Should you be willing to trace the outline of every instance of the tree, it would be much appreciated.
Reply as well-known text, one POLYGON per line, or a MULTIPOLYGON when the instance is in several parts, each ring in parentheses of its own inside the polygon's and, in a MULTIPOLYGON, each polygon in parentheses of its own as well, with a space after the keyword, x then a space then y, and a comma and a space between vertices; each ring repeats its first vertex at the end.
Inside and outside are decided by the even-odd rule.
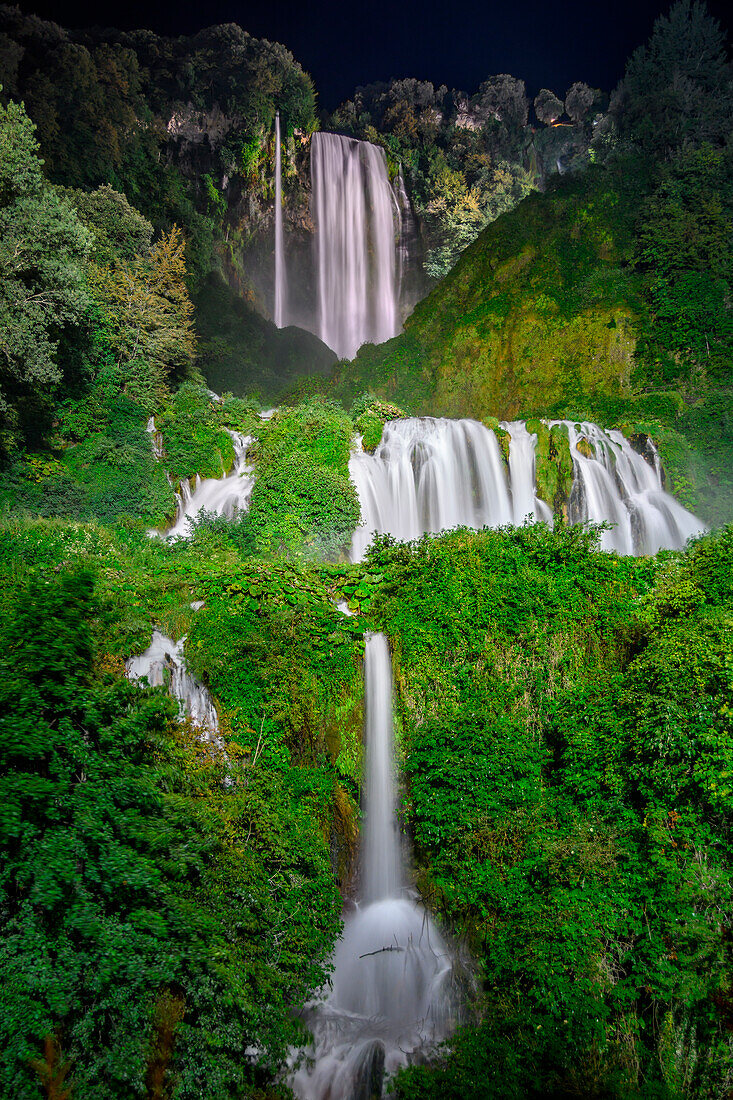
POLYGON ((733 242, 730 229, 733 218, 733 158, 730 152, 704 145, 697 149, 682 150, 664 165, 659 185, 644 207, 637 242, 637 266, 648 275, 653 316, 653 336, 659 346, 674 357, 676 373, 683 373, 682 364, 702 366, 710 373, 729 379, 731 355, 733 351, 733 311, 730 300, 733 242))
POLYGON ((524 82, 508 74, 500 74, 489 77, 480 87, 477 98, 479 109, 487 118, 492 117, 512 129, 525 127, 528 117, 529 103, 524 82))
POLYGON ((147 253, 150 249, 153 236, 153 227, 147 219, 127 201, 127 197, 106 184, 93 191, 70 190, 66 193, 75 207, 79 218, 94 236, 93 259, 97 262, 115 264, 119 261, 131 261, 138 255, 147 253))
POLYGON ((171 376, 186 377, 193 365, 196 345, 193 324, 193 307, 186 285, 185 244, 180 229, 174 226, 170 233, 164 234, 148 252, 112 265, 104 265, 91 271, 90 280, 99 304, 112 330, 120 384, 141 405, 151 411, 165 394, 171 376))
POLYGON ((562 115, 564 108, 564 104, 553 92, 548 89, 541 89, 534 101, 534 106, 537 117, 544 124, 549 125, 553 123, 562 115))
MULTIPOLYGON (((23 428, 24 409, 30 402, 43 406, 61 377, 56 358, 59 337, 63 329, 81 317, 87 301, 82 267, 92 240, 67 202, 43 178, 33 126, 22 105, 12 102, 0 109, 0 414, 1 448, 7 451, 23 428)), ((32 418, 37 419, 38 411, 35 407, 32 418)))
POLYGON ((583 82, 575 82, 567 91, 565 99, 565 109, 571 120, 577 124, 582 124, 586 119, 596 97, 596 92, 583 82))
POLYGON ((636 50, 628 62, 625 75, 612 98, 611 111, 621 136, 652 156, 668 156, 681 147, 698 145, 703 142, 722 143, 731 132, 733 111, 733 84, 731 67, 727 59, 726 39, 717 21, 711 17, 701 3, 679 0, 666 15, 657 19, 649 42, 636 50))

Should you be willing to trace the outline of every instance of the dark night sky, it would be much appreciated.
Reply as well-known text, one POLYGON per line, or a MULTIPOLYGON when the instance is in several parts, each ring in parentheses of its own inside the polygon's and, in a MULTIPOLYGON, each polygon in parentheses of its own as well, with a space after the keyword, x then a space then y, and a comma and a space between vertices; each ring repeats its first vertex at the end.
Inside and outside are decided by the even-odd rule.
MULTIPOLYGON (((329 109, 351 94, 357 85, 393 77, 412 76, 472 92, 489 73, 508 72, 525 80, 532 96, 544 85, 562 96, 572 82, 578 79, 610 91, 621 76, 628 53, 647 39, 656 16, 668 10, 669 0, 501 0, 462 0, 405 0, 389 3, 384 0, 333 0, 318 4, 252 0, 212 0, 206 5, 186 0, 152 3, 141 0, 129 0, 118 8, 105 5, 103 21, 98 0, 20 0, 20 7, 66 26, 83 27, 102 22, 126 29, 144 26, 162 34, 187 34, 217 22, 238 22, 253 35, 283 42, 314 79, 323 106, 329 109)), ((708 8, 729 29, 731 21, 729 0, 709 0, 708 8)))

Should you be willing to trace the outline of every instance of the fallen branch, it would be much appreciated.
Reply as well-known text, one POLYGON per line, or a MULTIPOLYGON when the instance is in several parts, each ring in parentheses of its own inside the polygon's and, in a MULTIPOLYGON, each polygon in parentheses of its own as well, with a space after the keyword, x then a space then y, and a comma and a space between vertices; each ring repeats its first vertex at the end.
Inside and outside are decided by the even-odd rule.
POLYGON ((390 945, 374 951, 365 953, 359 956, 360 959, 363 958, 376 955, 380 953, 389 952, 401 952, 405 950, 404 948, 396 945, 390 945))

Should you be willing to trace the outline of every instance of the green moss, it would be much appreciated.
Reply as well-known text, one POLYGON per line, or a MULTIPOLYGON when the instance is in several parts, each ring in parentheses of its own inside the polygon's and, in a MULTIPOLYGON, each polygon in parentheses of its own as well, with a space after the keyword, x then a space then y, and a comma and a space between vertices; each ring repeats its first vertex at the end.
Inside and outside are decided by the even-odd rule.
POLYGON ((553 425, 551 429, 541 421, 532 420, 527 423, 528 430, 537 434, 537 443, 535 455, 537 495, 549 505, 555 515, 567 518, 567 510, 573 479, 573 463, 569 445, 568 429, 564 424, 553 425))
POLYGON ((374 412, 371 409, 360 416, 355 422, 355 427, 362 437, 362 445, 364 450, 369 453, 374 453, 381 440, 383 432, 385 421, 374 412))
POLYGON ((203 477, 219 477, 231 467, 234 457, 232 440, 223 426, 225 418, 222 403, 214 400, 205 386, 190 382, 184 384, 170 399, 163 413, 155 422, 163 437, 164 463, 175 484, 199 474, 203 477))
POLYGON ((373 453, 381 441, 384 426, 387 421, 401 418, 406 414, 399 406, 381 401, 372 394, 368 393, 360 396, 352 406, 351 414, 354 419, 355 429, 361 434, 363 449, 369 453, 373 453))
POLYGON ((508 465, 511 440, 510 434, 500 426, 499 418, 492 416, 486 416, 482 418, 482 422, 488 429, 494 433, 497 438, 504 462, 508 465))

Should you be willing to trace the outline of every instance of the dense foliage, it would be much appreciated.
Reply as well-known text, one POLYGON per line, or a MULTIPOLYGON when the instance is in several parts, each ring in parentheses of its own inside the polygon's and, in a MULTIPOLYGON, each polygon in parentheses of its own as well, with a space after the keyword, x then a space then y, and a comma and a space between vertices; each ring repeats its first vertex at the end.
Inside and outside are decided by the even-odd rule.
MULTIPOLYGON (((561 132, 543 126, 538 132, 529 122, 529 105, 524 82, 506 74, 491 75, 472 96, 411 78, 362 87, 327 120, 329 127, 384 146, 392 172, 401 171, 421 227, 426 250, 424 265, 428 276, 438 279, 447 274, 461 254, 485 226, 513 207, 533 189, 543 186, 561 158, 578 164, 587 152, 591 136, 587 110, 561 132)), ((565 111, 564 103, 553 95, 556 110, 551 118, 535 107, 540 123, 553 124, 565 111)), ((600 93, 590 93, 592 102, 602 103, 600 93)))
POLYGON ((509 532, 461 533, 402 547, 385 539, 371 552, 370 564, 387 578, 371 612, 393 638, 408 791, 407 813, 414 839, 423 892, 453 927, 469 938, 480 971, 479 1026, 466 1028, 436 1067, 407 1070, 394 1089, 399 1097, 648 1096, 720 1096, 730 1085, 731 895, 733 796, 731 641, 733 528, 697 544, 682 560, 636 561, 593 552, 594 535, 563 528, 553 535, 540 525, 509 532))
POLYGON ((417 885, 475 974, 462 1028, 428 1065, 412 1066, 393 1085, 401 1100, 566 1096, 717 1100, 731 1090, 733 850, 733 528, 727 526, 678 553, 636 560, 598 552, 596 532, 566 526, 454 532, 405 546, 383 537, 360 566, 345 561, 360 507, 347 467, 355 435, 373 452, 388 420, 410 412, 476 416, 506 440, 496 416, 535 418, 537 493, 561 517, 573 473, 567 431, 536 418, 587 417, 658 443, 670 490, 716 525, 730 521, 733 488, 731 72, 719 30, 700 7, 682 0, 632 59, 609 108, 586 84, 536 96, 534 133, 523 83, 505 74, 489 77, 473 97, 409 79, 360 89, 328 124, 384 146, 393 178, 400 170, 422 224, 428 272, 447 276, 388 345, 368 348, 324 383, 333 357, 311 336, 276 329, 254 311, 242 256, 270 215, 273 111, 282 110, 285 181, 292 213, 308 207, 301 166, 316 119, 313 85, 287 51, 230 25, 172 41, 146 32, 72 32, 0 7, 0 386, 0 665, 0 1094, 25 1100, 284 1099, 287 1050, 302 1037, 296 1012, 326 979, 343 897, 354 885, 362 769, 363 633, 383 629, 393 649, 405 829, 414 843, 417 885), (218 742, 179 717, 166 690, 127 682, 123 661, 149 647, 153 628, 184 644, 189 671, 213 693, 220 725, 218 742), (172 518, 180 485, 231 469, 234 432, 246 434, 255 481, 248 510, 230 519, 200 513, 187 540, 147 536, 172 518), (558 159, 574 172, 520 201, 558 159))
POLYGON ((0 1013, 3 1095, 32 1098, 64 1081, 76 1097, 165 1096, 244 1096, 275 1069, 298 1032, 288 1012, 320 984, 338 920, 337 897, 318 820, 330 792, 327 774, 296 770, 270 753, 253 760, 233 740, 223 749, 201 746, 190 729, 171 725, 172 706, 161 690, 141 689, 120 680, 101 629, 119 621, 120 602, 110 603, 108 582, 94 591, 95 555, 88 532, 40 527, 3 539, 4 580, 22 544, 29 576, 13 594, 3 626, 2 812, 0 816, 2 943, 0 1013), (51 581, 33 574, 56 559, 59 571, 51 581), (247 1054, 248 1048, 258 1048, 257 1064, 247 1054))
POLYGON ((257 475, 248 512, 241 522, 244 550, 251 553, 318 556, 333 559, 343 554, 359 521, 360 510, 355 488, 349 478, 348 461, 353 433, 352 421, 339 407, 318 400, 277 411, 262 438, 257 463, 257 475))

